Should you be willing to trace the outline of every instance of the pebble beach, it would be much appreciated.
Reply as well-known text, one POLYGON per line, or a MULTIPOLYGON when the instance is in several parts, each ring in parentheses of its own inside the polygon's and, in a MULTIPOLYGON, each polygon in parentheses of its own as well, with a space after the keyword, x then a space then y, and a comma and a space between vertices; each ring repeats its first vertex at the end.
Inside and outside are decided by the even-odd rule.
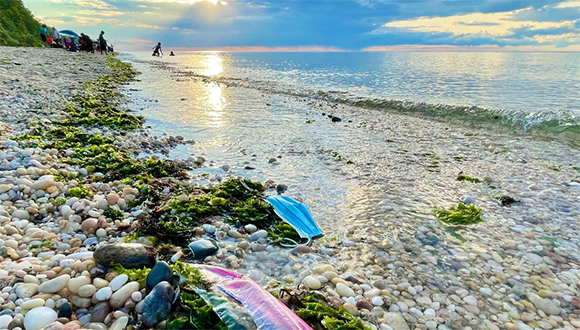
MULTIPOLYGON (((195 253, 172 244, 161 258, 159 239, 154 235, 132 236, 155 207, 137 203, 143 191, 119 177, 114 178, 77 163, 64 162, 75 153, 67 148, 39 148, 14 138, 33 131, 34 126, 48 130, 68 116, 65 108, 82 90, 82 83, 112 73, 105 56, 43 49, 1 47, 0 58, 0 329, 94 329, 161 328, 167 315, 159 315, 151 306, 170 306, 178 285, 172 282, 172 273, 180 263, 198 262, 239 271, 277 295, 282 287, 296 294, 306 290, 323 294, 327 305, 358 317, 368 328, 385 330, 430 329, 500 329, 517 330, 540 329, 580 329, 580 158, 574 148, 543 140, 498 134, 490 141, 485 129, 466 129, 423 118, 381 114, 362 108, 355 117, 347 105, 325 104, 321 111, 343 118, 364 121, 366 135, 389 131, 406 144, 391 146, 392 157, 378 160, 371 147, 341 151, 342 157, 353 160, 357 167, 344 177, 387 177, 400 170, 400 174, 389 181, 389 196, 359 192, 352 203, 354 221, 340 228, 321 222, 326 235, 309 246, 286 249, 272 243, 267 231, 252 224, 231 223, 220 217, 191 229, 196 237, 195 253), (484 222, 461 228, 446 226, 436 220, 431 212, 433 191, 445 191, 450 199, 438 201, 440 205, 473 201, 484 210, 484 222), (478 184, 455 181, 458 164, 448 160, 458 155, 471 165, 465 166, 482 179, 478 184), (128 268, 151 268, 147 281, 137 281, 113 269, 116 262, 128 268), (496 196, 511 196, 516 203, 506 206, 496 196), (414 169, 435 169, 420 179, 414 169), (437 155, 423 153, 437 148, 437 155)), ((174 148, 194 145, 195 136, 153 132, 146 121, 141 129, 126 130, 100 126, 80 127, 83 131, 109 139, 115 147, 137 157, 167 158, 174 148)), ((222 172, 209 175, 192 174, 175 179, 187 187, 213 186, 236 174, 230 165, 215 165, 222 172)), ((133 82, 116 86, 124 95, 114 97, 114 105, 135 116, 141 114, 130 104, 139 102, 133 82)), ((212 160, 195 155, 172 161, 186 169, 196 168, 212 160)), ((266 193, 274 193, 283 181, 265 181, 266 193)), ((300 115, 317 119, 312 125, 322 122, 313 110, 300 115)), ((175 198, 188 200, 191 196, 179 195, 175 198)), ((179 80, 188 76, 178 72, 179 80)), ((171 188, 161 188, 168 195, 171 188)))

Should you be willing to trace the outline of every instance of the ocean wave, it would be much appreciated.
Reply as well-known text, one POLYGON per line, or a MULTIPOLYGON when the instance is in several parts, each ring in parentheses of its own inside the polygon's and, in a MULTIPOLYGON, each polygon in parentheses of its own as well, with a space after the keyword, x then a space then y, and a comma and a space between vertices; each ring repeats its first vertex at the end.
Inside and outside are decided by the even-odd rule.
POLYGON ((442 120, 458 122, 465 124, 493 127, 518 133, 528 134, 539 137, 559 140, 575 148, 580 148, 580 116, 572 112, 555 112, 551 111, 541 112, 532 112, 498 109, 493 109, 475 106, 465 106, 419 102, 371 97, 363 97, 343 91, 324 91, 270 81, 257 80, 249 78, 213 77, 187 71, 182 71, 178 68, 172 68, 174 75, 180 79, 191 79, 220 84, 230 87, 240 87, 259 90, 274 94, 281 94, 295 97, 313 99, 356 107, 386 111, 394 111, 405 114, 431 117, 437 120, 442 120))

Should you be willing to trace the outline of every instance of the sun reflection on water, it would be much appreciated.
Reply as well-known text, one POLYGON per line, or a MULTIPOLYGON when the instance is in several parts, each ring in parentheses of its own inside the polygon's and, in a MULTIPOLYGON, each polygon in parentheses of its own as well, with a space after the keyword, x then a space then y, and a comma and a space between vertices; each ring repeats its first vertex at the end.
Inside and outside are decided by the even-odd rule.
POLYGON ((203 75, 210 76, 214 76, 220 74, 223 70, 223 60, 217 53, 213 52, 209 54, 204 58, 204 62, 205 69, 202 73, 203 75))

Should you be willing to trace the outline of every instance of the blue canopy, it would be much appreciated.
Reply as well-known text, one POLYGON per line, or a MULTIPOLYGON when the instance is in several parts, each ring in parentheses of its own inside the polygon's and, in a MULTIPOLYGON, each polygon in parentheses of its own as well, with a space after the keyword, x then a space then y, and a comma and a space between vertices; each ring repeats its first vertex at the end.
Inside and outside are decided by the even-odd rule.
POLYGON ((63 35, 63 34, 68 36, 72 36, 76 38, 77 38, 81 37, 76 33, 74 31, 68 30, 61 30, 63 31, 59 31, 59 34, 63 35))

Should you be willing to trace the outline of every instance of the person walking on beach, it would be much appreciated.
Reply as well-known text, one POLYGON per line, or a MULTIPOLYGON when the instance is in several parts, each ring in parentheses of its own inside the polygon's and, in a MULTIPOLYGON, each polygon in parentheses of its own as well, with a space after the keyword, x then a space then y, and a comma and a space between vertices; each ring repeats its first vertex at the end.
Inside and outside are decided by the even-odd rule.
POLYGON ((160 54, 163 55, 161 48, 161 42, 157 42, 159 43, 153 48, 153 52, 152 56, 158 56, 159 58, 160 54))
POLYGON ((105 51, 105 55, 107 55, 108 54, 107 49, 107 43, 104 37, 105 32, 103 31, 101 31, 101 33, 99 36, 98 41, 100 46, 100 50, 101 54, 103 54, 103 50, 105 51))
POLYGON ((92 39, 87 35, 83 33, 81 33, 81 37, 83 41, 85 49, 88 52, 94 53, 94 49, 92 39))
POLYGON ((54 41, 57 41, 57 39, 60 43, 60 35, 58 30, 54 27, 52 27, 53 31, 53 37, 54 41))
POLYGON ((49 47, 47 39, 48 33, 46 24, 42 24, 40 27, 40 30, 41 38, 45 47, 49 47))

